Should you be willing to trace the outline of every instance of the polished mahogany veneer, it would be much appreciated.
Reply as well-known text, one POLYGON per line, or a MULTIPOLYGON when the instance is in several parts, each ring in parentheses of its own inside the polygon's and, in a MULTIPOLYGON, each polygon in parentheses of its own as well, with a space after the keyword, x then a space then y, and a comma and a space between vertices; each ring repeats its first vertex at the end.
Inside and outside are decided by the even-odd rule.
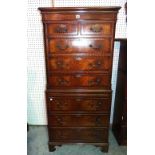
POLYGON ((48 122, 49 144, 49 150, 51 151, 55 150, 55 146, 70 143, 83 143, 96 145, 101 147, 103 151, 108 151, 108 135, 110 114, 111 102, 111 80, 112 70, 113 52, 115 29, 117 14, 120 7, 105 7, 75 8, 71 7, 67 8, 55 7, 57 8, 38 8, 41 12, 43 25, 44 34, 46 69, 47 84, 46 91, 46 98, 48 122))
POLYGON ((63 38, 56 39, 54 38, 52 39, 50 39, 48 43, 49 45, 49 50, 50 54, 78 54, 82 53, 91 54, 97 55, 95 54, 102 55, 110 55, 111 53, 112 46, 112 42, 110 38, 95 38, 91 39, 85 38, 68 38, 64 40, 63 38))

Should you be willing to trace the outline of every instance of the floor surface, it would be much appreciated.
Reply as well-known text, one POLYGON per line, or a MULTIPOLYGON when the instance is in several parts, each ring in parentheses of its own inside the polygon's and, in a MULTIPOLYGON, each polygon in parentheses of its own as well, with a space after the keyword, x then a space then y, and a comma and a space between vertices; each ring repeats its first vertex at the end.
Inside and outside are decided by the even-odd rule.
POLYGON ((28 137, 27 140, 27 155, 126 155, 127 153, 127 147, 125 146, 119 146, 116 141, 111 131, 110 130, 109 141, 109 149, 108 153, 105 153, 101 152, 99 148, 91 145, 64 145, 60 147, 56 147, 56 151, 52 152, 49 152, 48 149, 48 142, 47 127, 45 126, 30 126, 29 129, 27 136, 28 137))

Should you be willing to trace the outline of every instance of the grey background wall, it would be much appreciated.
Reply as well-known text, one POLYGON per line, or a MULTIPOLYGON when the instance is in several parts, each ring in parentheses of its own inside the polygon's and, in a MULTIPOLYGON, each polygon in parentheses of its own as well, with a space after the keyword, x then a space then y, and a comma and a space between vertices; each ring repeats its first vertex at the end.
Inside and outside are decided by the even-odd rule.
MULTIPOLYGON (((43 36, 43 30, 42 26, 40 13, 37 8, 40 7, 51 7, 52 5, 52 0, 39 0, 31 1, 33 0, 28 0, 27 17, 28 22, 27 29, 28 48, 27 51, 27 73, 28 77, 27 79, 28 87, 27 85, 28 90, 27 95, 27 117, 28 123, 34 125, 46 125, 47 123, 46 114, 45 99, 45 95, 44 93, 46 84, 44 55, 43 36)), ((62 7, 69 6, 77 7, 80 6, 122 6, 122 8, 119 13, 116 28, 116 33, 115 37, 118 38, 126 38, 126 31, 125 14, 124 5, 126 1, 127 0, 72 0, 55 0, 55 7, 58 6, 62 7)), ((111 118, 110 122, 112 123, 113 112, 114 102, 116 83, 117 74, 117 70, 119 51, 119 42, 115 42, 114 51, 113 69, 112 80, 112 89, 113 91, 111 112, 111 118)))

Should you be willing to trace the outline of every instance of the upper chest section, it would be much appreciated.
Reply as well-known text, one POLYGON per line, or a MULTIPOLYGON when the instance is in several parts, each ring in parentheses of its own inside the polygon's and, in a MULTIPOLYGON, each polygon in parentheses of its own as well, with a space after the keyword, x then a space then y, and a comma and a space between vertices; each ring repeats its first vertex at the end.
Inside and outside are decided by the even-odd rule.
POLYGON ((118 8, 40 8, 42 15, 42 20, 46 28, 47 35, 50 36, 62 36, 69 35, 76 36, 83 35, 81 36, 98 35, 111 36, 113 33, 114 26, 116 21, 117 12, 118 8))

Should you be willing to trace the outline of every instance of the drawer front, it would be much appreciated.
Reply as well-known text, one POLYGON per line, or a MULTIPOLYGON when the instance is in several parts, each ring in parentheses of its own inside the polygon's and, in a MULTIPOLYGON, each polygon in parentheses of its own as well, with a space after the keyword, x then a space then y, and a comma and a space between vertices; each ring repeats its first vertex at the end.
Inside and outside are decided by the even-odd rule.
POLYGON ((105 23, 101 22, 103 23, 99 22, 82 22, 81 25, 81 34, 84 35, 103 35, 101 36, 106 35, 112 35, 113 33, 113 24, 109 22, 110 23, 106 22, 105 23))
POLYGON ((64 140, 67 141, 72 140, 72 142, 74 141, 79 142, 77 141, 82 142, 88 141, 91 142, 107 142, 108 140, 108 129, 106 128, 49 128, 49 137, 51 141, 55 140, 60 141, 64 140))
POLYGON ((52 127, 61 127, 59 126, 68 127, 96 127, 94 126, 103 127, 108 127, 109 123, 109 116, 108 114, 102 115, 92 115, 76 114, 65 115, 63 114, 59 114, 55 115, 52 115, 48 117, 49 123, 52 127))
POLYGON ((69 22, 71 23, 53 23, 47 24, 47 31, 48 35, 77 35, 78 33, 77 23, 73 22, 69 22))
POLYGON ((109 75, 107 74, 101 74, 97 75, 89 74, 90 75, 86 74, 87 75, 83 74, 66 75, 62 74, 54 74, 50 76, 48 76, 48 86, 53 87, 84 87, 93 88, 97 88, 101 87, 103 89, 110 89, 111 84, 111 80, 109 75))
POLYGON ((111 68, 112 63, 111 61, 111 57, 109 56, 100 57, 82 56, 73 56, 67 57, 68 56, 59 57, 61 56, 56 56, 54 57, 50 57, 48 61, 49 69, 51 71, 84 71, 109 71, 111 68))
POLYGON ((111 99, 109 95, 109 97, 101 98, 102 97, 98 98, 89 96, 89 97, 56 97, 47 93, 46 98, 47 96, 47 103, 48 113, 51 114, 55 111, 55 112, 59 112, 68 113, 69 111, 72 112, 77 112, 75 111, 91 113, 94 112, 100 112, 109 113, 110 111, 111 99))
POLYGON ((74 53, 78 53, 101 54, 110 54, 111 52, 111 47, 112 43, 110 38, 100 39, 95 38, 93 39, 84 39, 80 38, 82 39, 50 39, 49 42, 49 53, 56 54, 61 54, 74 53))
POLYGON ((112 21, 116 18, 116 14, 114 13, 108 13, 102 14, 104 13, 100 13, 94 12, 96 13, 89 13, 91 14, 86 13, 82 13, 84 14, 80 13, 75 14, 73 13, 68 14, 62 13, 63 14, 59 13, 53 13, 55 14, 51 13, 43 14, 42 19, 43 17, 43 21, 47 21, 50 20, 55 21, 68 20, 66 21, 75 20, 85 19, 88 20, 95 20, 100 19, 98 20, 102 19, 100 20, 112 21))

